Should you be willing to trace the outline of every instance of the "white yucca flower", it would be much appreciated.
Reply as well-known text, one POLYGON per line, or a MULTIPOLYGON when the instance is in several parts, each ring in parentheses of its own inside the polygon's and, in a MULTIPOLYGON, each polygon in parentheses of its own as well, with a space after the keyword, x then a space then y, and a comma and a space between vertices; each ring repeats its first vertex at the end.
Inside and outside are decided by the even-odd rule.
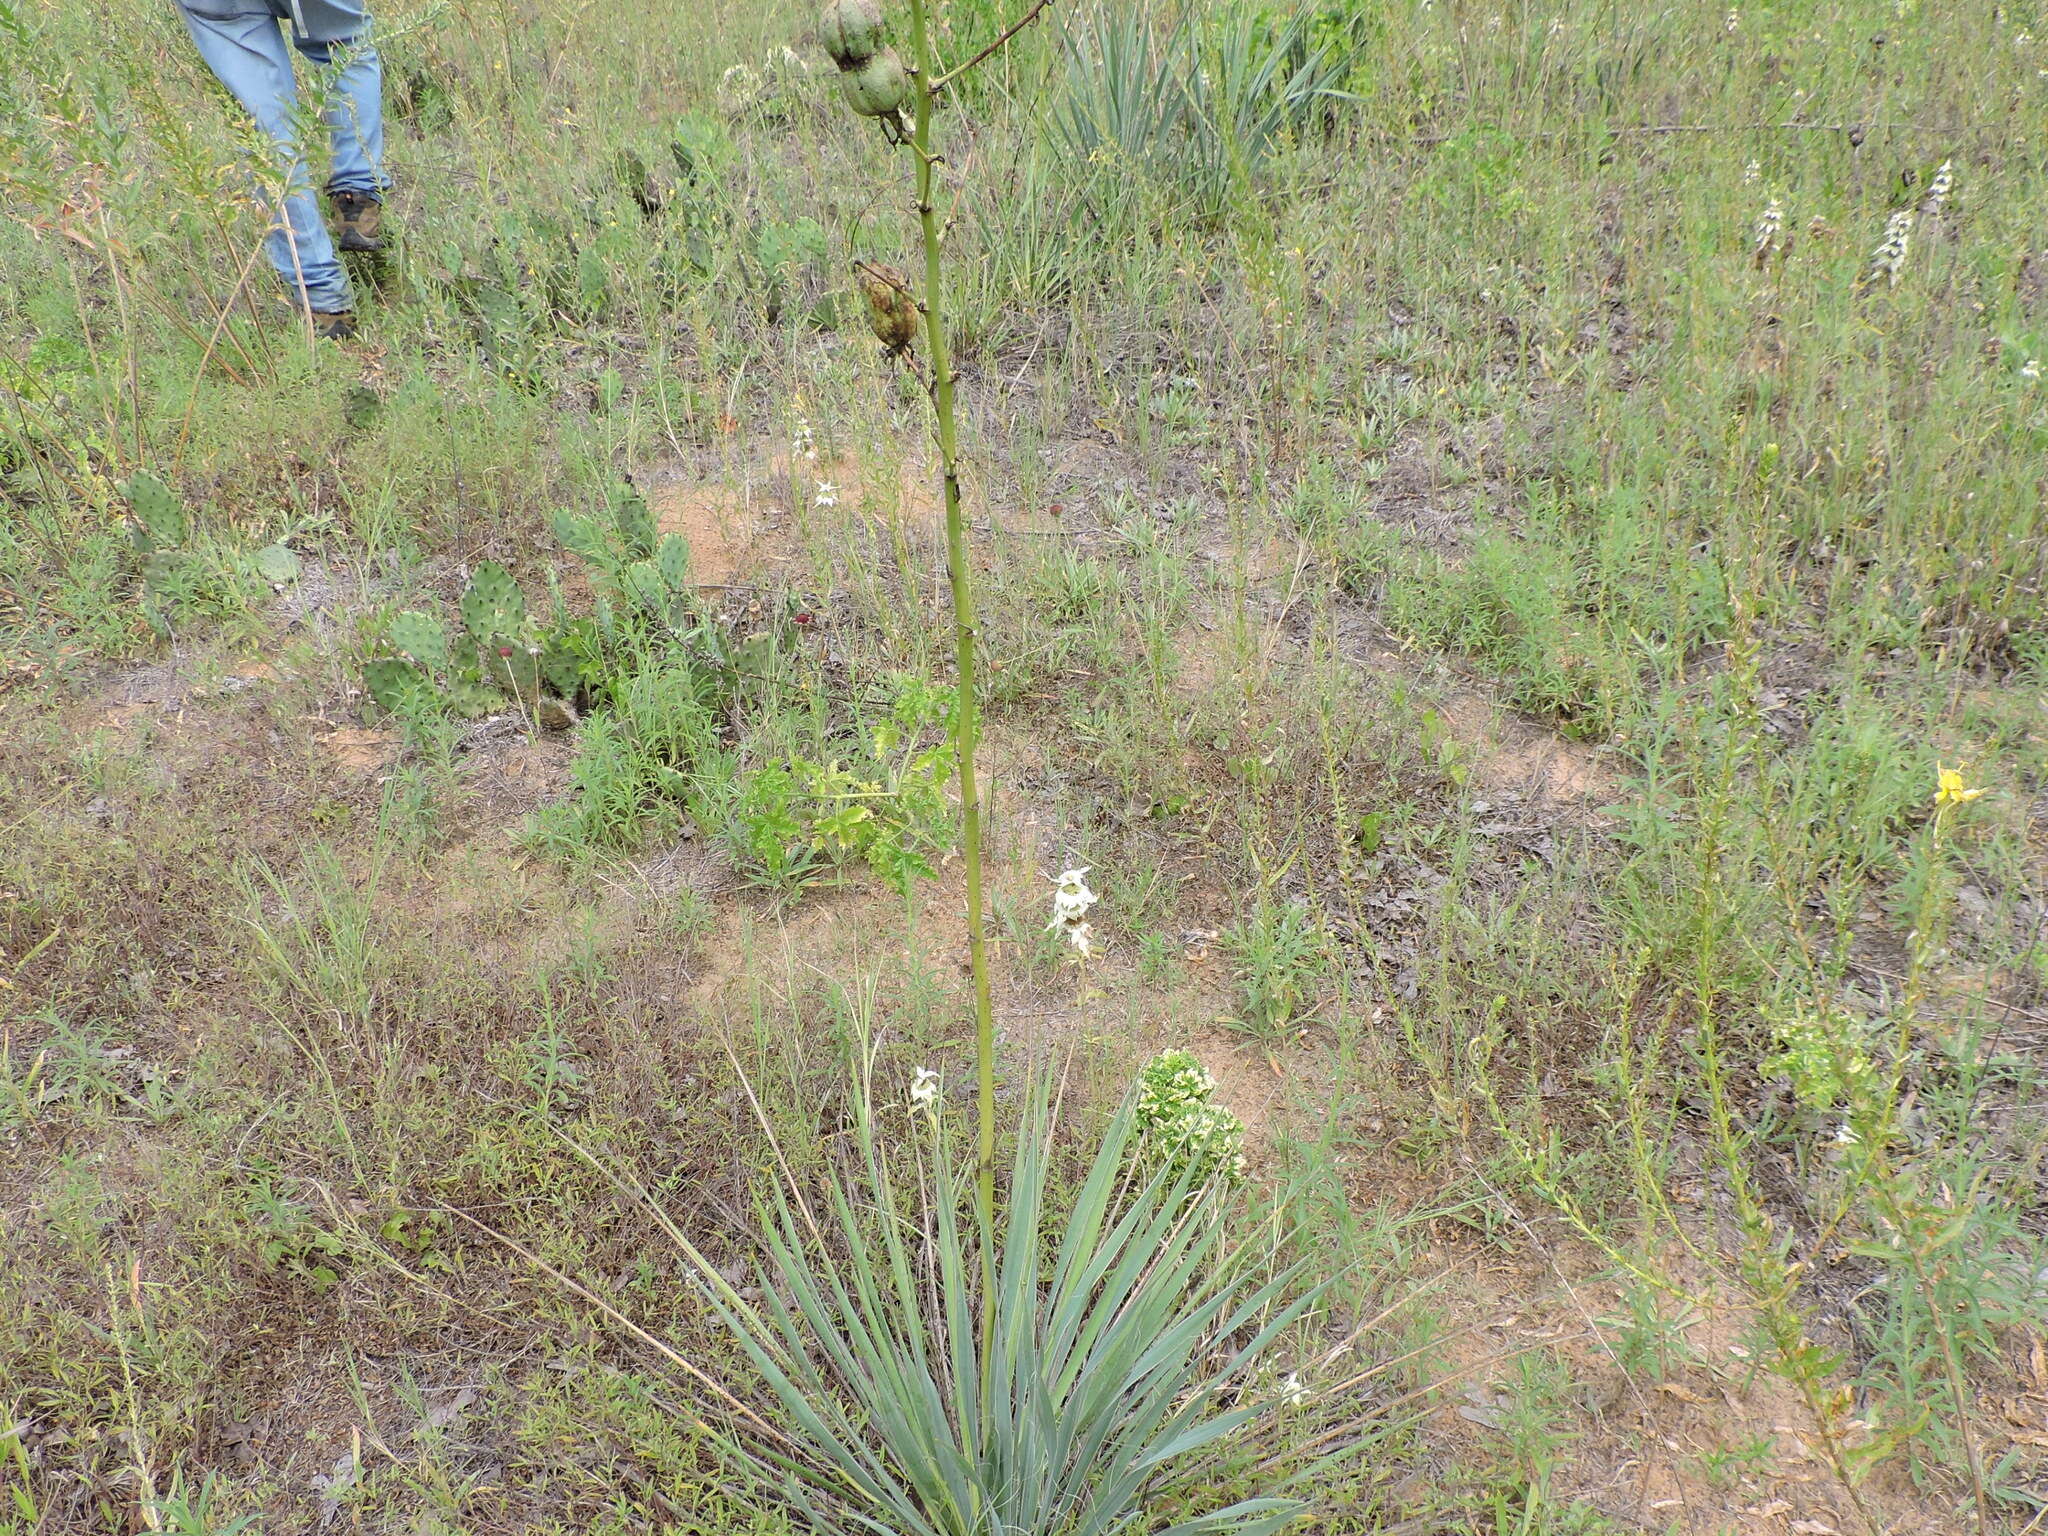
POLYGON ((1901 209, 1890 215, 1882 242, 1872 256, 1872 273, 1884 273, 1891 285, 1896 285, 1903 270, 1915 217, 1911 210, 1901 209))
POLYGON ((1093 938, 1092 929, 1087 920, 1087 912, 1099 900, 1085 882, 1090 868, 1084 866, 1063 871, 1055 885, 1052 914, 1047 931, 1061 931, 1080 958, 1087 959, 1092 952, 1093 938))
POLYGON ((1084 920, 1089 909, 1099 900, 1085 882, 1091 868, 1083 866, 1066 870, 1057 879, 1053 899, 1053 914, 1049 929, 1084 920))
POLYGON ((1755 225, 1754 233, 1755 237, 1754 250, 1760 256, 1772 249, 1778 242, 1784 228, 1784 209, 1780 200, 1773 197, 1767 203, 1755 225))
POLYGON ((725 115, 735 117, 743 115, 754 108, 761 100, 764 88, 762 80, 757 72, 743 62, 729 67, 722 75, 716 90, 716 98, 719 108, 725 115))
POLYGON ((1923 205, 1923 212, 1931 218, 1939 215, 1955 184, 1952 161, 1944 160, 1932 178, 1923 205))

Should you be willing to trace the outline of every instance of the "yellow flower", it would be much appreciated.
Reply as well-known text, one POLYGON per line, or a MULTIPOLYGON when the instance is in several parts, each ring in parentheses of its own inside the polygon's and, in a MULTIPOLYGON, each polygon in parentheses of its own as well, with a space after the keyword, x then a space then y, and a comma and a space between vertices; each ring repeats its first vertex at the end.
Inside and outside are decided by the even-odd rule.
POLYGON ((1938 786, 1936 801, 1937 807, 1963 804, 1978 798, 1986 793, 1986 789, 1967 787, 1961 770, 1943 767, 1937 764, 1938 786))

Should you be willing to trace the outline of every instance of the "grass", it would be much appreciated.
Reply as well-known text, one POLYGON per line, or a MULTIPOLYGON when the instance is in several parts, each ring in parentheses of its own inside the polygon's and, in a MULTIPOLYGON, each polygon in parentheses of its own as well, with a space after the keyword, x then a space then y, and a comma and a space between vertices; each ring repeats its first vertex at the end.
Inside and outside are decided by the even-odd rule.
MULTIPOLYGON (((1314 1467, 1220 1454, 1158 1526, 1241 1497, 1304 1498, 1316 1524, 1363 1531, 1717 1530, 1769 1504, 1836 1530, 2027 1529, 2048 1495, 2041 1450, 2043 910, 2048 247, 2038 154, 2048 15, 1825 0, 1758 9, 1178 4, 1056 6, 971 79, 948 115, 959 425, 981 612, 990 930, 1007 1136, 1033 1064, 1061 1063, 1076 1124, 1093 1125, 1159 1049, 1192 1049, 1249 1130, 1232 1230, 1330 1290, 1281 1345, 1292 1438, 1356 1454, 1314 1467), (1087 967, 1046 964, 1047 877, 1082 864, 1100 895, 1087 967), (1873 261, 1896 211, 1915 212, 1896 278, 1873 261), (1986 794, 1937 807, 1938 766, 1986 794)), ((750 1274, 777 1172, 729 1048, 805 1190, 822 1190, 854 1124, 841 988, 872 988, 878 1094, 893 1105, 921 1066, 964 1084, 973 1066, 944 725, 955 674, 923 394, 877 358, 846 275, 853 256, 921 268, 889 151, 847 120, 795 5, 730 3, 603 17, 540 0, 383 8, 398 235, 355 348, 309 348, 249 264, 260 229, 234 173, 235 126, 167 11, 17 2, 1 11, 0 674, 0 1529, 686 1529, 802 1523, 749 1499, 659 1343, 752 1392, 760 1384, 647 1211, 568 1149, 564 1134, 648 1187, 719 1273, 750 1274), (459 700, 466 593, 495 564, 523 594, 519 645, 562 642, 574 679, 459 700), (412 613, 441 626, 444 694, 386 711, 367 685, 412 613), (617 521, 629 479, 686 571, 617 521), (452 1213, 465 1213, 604 1300, 613 1317, 452 1213), (766 84, 734 112, 719 85, 741 63, 766 84)), ((1014 19, 980 0, 944 8, 938 49, 958 59, 1014 19)))

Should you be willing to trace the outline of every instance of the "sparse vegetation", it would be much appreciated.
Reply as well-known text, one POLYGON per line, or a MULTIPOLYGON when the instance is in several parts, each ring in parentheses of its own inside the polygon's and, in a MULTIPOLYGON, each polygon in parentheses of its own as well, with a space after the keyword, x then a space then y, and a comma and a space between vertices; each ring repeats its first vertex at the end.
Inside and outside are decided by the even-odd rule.
POLYGON ((1224 0, 948 0, 825 37, 808 2, 588 9, 541 0, 380 5, 393 189, 388 256, 357 270, 363 338, 319 346, 268 287, 237 125, 168 9, 12 0, 0 25, 0 1532, 517 1531, 975 1529, 980 1497, 1032 1529, 1207 1529, 1288 1517, 1330 1531, 2028 1531, 2048 1504, 2041 1067, 2048 1013, 2048 513, 2047 13, 1889 1, 1651 10, 1224 0), (1063 1318, 1136 1339, 1122 1295, 1173 1349, 1040 1380, 1063 1318), (1101 1429, 1131 1457, 995 1462, 1025 1420, 1101 1429), (788 1448, 816 1404, 861 1493, 788 1448), (1007 1276, 998 1335, 979 1333, 980 1264, 1007 1276), (993 1375, 958 1350, 991 1335, 1018 1344, 993 1375), (987 941, 970 961, 970 869, 987 941))

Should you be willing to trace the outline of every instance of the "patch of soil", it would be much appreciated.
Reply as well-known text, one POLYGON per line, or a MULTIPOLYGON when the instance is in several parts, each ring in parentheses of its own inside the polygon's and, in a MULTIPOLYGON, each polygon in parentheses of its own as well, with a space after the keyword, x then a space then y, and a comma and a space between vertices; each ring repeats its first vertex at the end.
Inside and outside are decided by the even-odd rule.
POLYGON ((362 775, 380 772, 395 760, 399 743, 395 733, 375 728, 341 726, 317 738, 318 742, 339 768, 348 773, 362 775))
POLYGON ((1473 690, 1459 689, 1443 702, 1441 716, 1471 752, 1476 783, 1484 789, 1515 794, 1533 803, 1592 807, 1612 800, 1621 793, 1621 778, 1609 758, 1596 748, 1564 738, 1531 721, 1501 709, 1473 690))
POLYGON ((761 512, 742 495, 737 496, 722 487, 674 484, 649 491, 648 502, 661 532, 680 534, 690 546, 692 575, 700 587, 722 587, 753 571, 761 555, 758 547, 767 526, 761 512))
POLYGON ((761 454, 736 481, 706 478, 675 467, 646 473, 648 504, 661 531, 679 533, 690 544, 693 579, 702 590, 745 586, 769 579, 771 567, 795 559, 814 522, 833 520, 850 512, 867 523, 871 535, 906 537, 919 544, 936 539, 943 514, 934 491, 935 475, 918 465, 887 481, 863 475, 859 463, 848 457, 827 458, 775 452, 761 454))
POLYGON ((466 782, 479 799, 485 817, 494 823, 518 820, 543 805, 560 798, 568 786, 570 767, 577 750, 573 731, 531 731, 526 721, 515 713, 504 713, 476 723, 461 744, 466 782))

